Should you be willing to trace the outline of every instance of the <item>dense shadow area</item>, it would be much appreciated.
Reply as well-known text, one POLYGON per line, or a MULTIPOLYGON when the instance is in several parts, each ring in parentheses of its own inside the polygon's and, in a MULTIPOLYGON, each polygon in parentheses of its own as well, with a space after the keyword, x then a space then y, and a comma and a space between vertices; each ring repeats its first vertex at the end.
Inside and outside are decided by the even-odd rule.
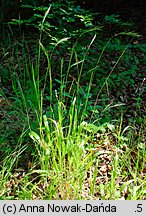
MULTIPOLYGON (((97 12, 97 19, 99 19, 100 14, 102 18, 107 15, 113 15, 111 14, 119 15, 122 20, 130 23, 134 23, 135 27, 134 29, 140 34, 145 37, 146 35, 146 2, 143 0, 139 1, 111 0, 99 1, 101 0, 90 0, 92 1, 84 0, 78 0, 80 1, 76 1, 76 5, 79 5, 94 12, 96 14, 97 12)), ((20 15, 21 15, 21 19, 27 19, 31 17, 33 15, 34 11, 30 8, 21 8, 21 6, 22 2, 15 0, 10 5, 6 7, 1 3, 0 7, 3 12, 3 20, 0 21, 9 21, 14 18, 18 20, 20 15)), ((43 1, 39 0, 41 1, 33 1, 37 3, 36 4, 35 6, 48 6, 48 1, 50 5, 50 3, 54 3, 55 2, 51 0, 47 1, 43 1)), ((63 3, 66 1, 60 1, 63 3)))
POLYGON ((86 1, 88 0, 82 1, 81 0, 79 1, 81 5, 81 6, 85 7, 85 8, 93 10, 95 12, 100 13, 103 15, 119 14, 122 19, 123 20, 134 23, 135 25, 135 29, 137 32, 145 37, 146 35, 146 2, 141 0, 142 1, 133 1, 117 0, 119 1, 113 0, 108 0, 102 1, 96 0, 86 1))

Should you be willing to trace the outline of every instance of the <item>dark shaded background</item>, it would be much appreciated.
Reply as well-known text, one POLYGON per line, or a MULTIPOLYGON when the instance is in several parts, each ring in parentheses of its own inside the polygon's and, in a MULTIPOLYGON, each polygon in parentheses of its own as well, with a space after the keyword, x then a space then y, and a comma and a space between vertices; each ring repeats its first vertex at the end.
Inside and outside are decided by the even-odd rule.
POLYGON ((82 1, 83 0, 79 0, 79 4, 88 9, 94 10, 93 11, 98 13, 99 12, 103 14, 104 15, 119 14, 122 19, 123 20, 127 21, 134 22, 136 27, 136 30, 143 35, 146 36, 146 1, 144 0, 131 1, 121 0, 103 0, 105 1, 97 0, 89 0, 91 1, 86 0, 82 1))
MULTIPOLYGON (((79 0, 75 1, 77 5, 81 5, 81 6, 87 9, 89 9, 97 13, 97 18, 100 12, 103 16, 107 15, 116 14, 120 15, 120 18, 125 21, 133 22, 135 23, 136 31, 144 36, 146 36, 146 1, 144 0, 131 1, 121 0, 103 0, 105 1, 97 0, 79 0)), ((20 7, 22 3, 27 3, 38 6, 44 5, 48 6, 48 3, 57 2, 58 1, 51 0, 34 0, 30 1, 24 0, 25 1, 15 0, 12 1, 8 0, 1 0, 0 3, 0 12, 3 13, 3 20, 0 21, 8 21, 11 19, 18 19, 18 17, 21 12, 21 17, 22 19, 26 19, 33 15, 33 10, 29 9, 25 9, 20 7)), ((67 2, 64 0, 60 1, 58 0, 59 3, 60 2, 67 2)))

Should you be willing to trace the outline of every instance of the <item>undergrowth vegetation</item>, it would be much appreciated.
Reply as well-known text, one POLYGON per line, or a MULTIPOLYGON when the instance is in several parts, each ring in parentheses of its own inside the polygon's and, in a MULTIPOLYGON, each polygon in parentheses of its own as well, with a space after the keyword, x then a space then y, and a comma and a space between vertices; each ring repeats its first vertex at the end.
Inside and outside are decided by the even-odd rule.
POLYGON ((145 131, 146 122, 145 93, 146 88, 145 81, 146 58, 144 54, 146 50, 146 44, 140 43, 141 36, 132 32, 132 26, 124 22, 116 15, 107 16, 102 20, 97 18, 95 14, 76 5, 74 1, 63 3, 58 1, 50 6, 25 5, 21 7, 31 9, 35 13, 28 19, 14 19, 4 24, 0 53, 1 57, 0 68, 0 116, 1 120, 0 127, 0 143, 1 147, 0 154, 0 199, 102 199, 106 200, 125 199, 129 200, 144 199, 146 194, 145 174, 146 170, 145 131))

